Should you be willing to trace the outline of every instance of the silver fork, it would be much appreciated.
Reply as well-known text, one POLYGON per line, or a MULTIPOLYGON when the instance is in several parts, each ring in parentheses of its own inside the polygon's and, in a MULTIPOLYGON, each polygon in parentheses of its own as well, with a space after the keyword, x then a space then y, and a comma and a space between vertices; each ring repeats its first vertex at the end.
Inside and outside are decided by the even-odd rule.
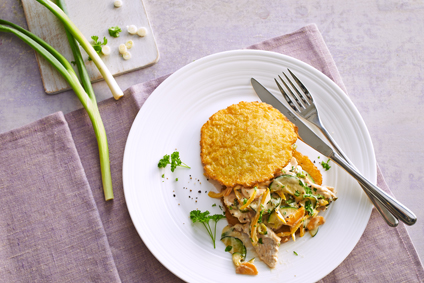
MULTIPOLYGON (((289 87, 280 75, 277 75, 287 90, 286 92, 276 78, 275 81, 279 89, 290 106, 295 112, 316 126, 321 131, 331 144, 336 152, 342 157, 353 167, 355 166, 352 163, 342 151, 323 125, 319 116, 318 110, 316 107, 312 96, 300 80, 288 69, 288 71, 300 89, 300 91, 292 82, 287 75, 283 72, 284 77, 287 80, 291 87, 289 87), (295 100, 293 101, 287 93, 287 91, 291 96, 295 100)), ((376 208, 385 220, 389 226, 396 227, 398 224, 398 219, 381 204, 379 200, 373 197, 365 188, 361 186, 376 208)))

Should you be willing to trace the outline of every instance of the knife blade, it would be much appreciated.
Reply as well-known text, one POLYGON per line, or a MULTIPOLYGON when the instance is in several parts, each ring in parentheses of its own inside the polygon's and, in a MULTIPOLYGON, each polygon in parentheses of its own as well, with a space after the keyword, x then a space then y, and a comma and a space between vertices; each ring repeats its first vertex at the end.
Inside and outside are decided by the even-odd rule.
POLYGON ((273 94, 256 80, 252 77, 251 83, 256 93, 262 101, 271 105, 278 110, 289 119, 292 123, 296 125, 298 129, 298 133, 300 137, 305 143, 333 161, 344 169, 361 184, 364 189, 374 197, 380 201, 383 206, 402 221, 408 225, 414 225, 417 219, 414 213, 382 190, 373 184, 363 176, 352 166, 348 163, 340 156, 327 144, 319 137, 300 119, 273 94))

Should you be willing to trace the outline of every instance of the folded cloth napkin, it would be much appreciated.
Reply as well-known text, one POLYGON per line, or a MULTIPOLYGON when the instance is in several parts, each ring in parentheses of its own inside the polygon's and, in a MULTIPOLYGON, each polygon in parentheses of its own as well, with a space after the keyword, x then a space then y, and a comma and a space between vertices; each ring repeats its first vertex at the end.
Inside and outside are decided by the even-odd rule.
MULTIPOLYGON (((0 202, 0 277, 7 282, 88 282, 174 282, 181 281, 156 260, 139 237, 131 221, 124 199, 122 180, 122 165, 125 143, 131 126, 138 111, 152 92, 166 77, 132 86, 125 91, 125 95, 119 102, 112 99, 101 102, 99 107, 106 129, 110 146, 110 156, 115 200, 104 202, 100 173, 97 145, 90 121, 84 110, 78 110, 64 116, 59 112, 22 128, 0 135, 0 202)), ((396 228, 390 228, 374 210, 362 238, 344 262, 319 282, 422 282, 424 270, 403 223, 396 228)), ((297 58, 320 70, 346 91, 331 55, 316 25, 309 25, 297 31, 261 43, 248 48, 275 51, 297 58)), ((378 167, 378 186, 391 193, 378 167)))

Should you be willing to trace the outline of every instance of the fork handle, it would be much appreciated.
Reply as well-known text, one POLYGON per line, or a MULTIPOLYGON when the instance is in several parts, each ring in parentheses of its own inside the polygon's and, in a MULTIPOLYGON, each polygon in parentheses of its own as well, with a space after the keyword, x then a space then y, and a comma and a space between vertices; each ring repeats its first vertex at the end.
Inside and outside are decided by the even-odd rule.
MULTIPOLYGON (((399 224, 398 220, 389 210, 385 208, 381 202, 377 199, 365 188, 360 184, 362 188, 375 207, 386 222, 389 226, 394 227, 395 227, 399 224)), ((317 125, 317 124, 321 125, 320 127, 318 127, 326 137, 327 139, 331 144, 333 148, 341 157, 345 159, 346 162, 350 164, 353 168, 357 170, 355 166, 353 164, 343 152, 339 147, 335 141, 327 131, 324 126, 323 127, 321 123, 321 121, 317 121, 313 124, 317 125)))
POLYGON ((406 224, 411 225, 415 224, 417 219, 414 213, 402 204, 392 197, 386 193, 381 189, 373 184, 363 176, 351 165, 340 156, 334 152, 328 157, 344 169, 362 185, 363 189, 370 193, 374 197, 380 201, 382 205, 386 208, 395 216, 406 224))

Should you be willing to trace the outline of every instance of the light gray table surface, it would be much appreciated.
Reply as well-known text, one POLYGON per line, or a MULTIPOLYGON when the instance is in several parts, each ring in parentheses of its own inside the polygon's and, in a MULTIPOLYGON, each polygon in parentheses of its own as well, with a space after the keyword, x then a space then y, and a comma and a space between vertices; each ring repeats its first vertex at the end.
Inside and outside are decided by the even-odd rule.
MULTIPOLYGON (((424 126, 424 39, 422 35, 424 28, 424 1, 405 1, 383 0, 359 1, 315 0, 309 1, 231 0, 182 0, 174 1, 144 0, 157 42, 161 57, 158 63, 150 67, 115 78, 122 89, 174 72, 192 61, 217 52, 242 48, 298 29, 307 24, 316 23, 338 67, 351 99, 361 114, 369 130, 374 146, 377 161, 395 197, 412 210, 418 217, 417 224, 407 228, 420 257, 424 260, 424 211, 422 207, 424 200, 424 126)), ((0 32, 0 133, 16 128, 58 111, 66 113, 82 107, 72 90, 55 95, 45 95, 34 51, 14 36, 0 32)), ((27 27, 22 5, 19 0, 0 0, 0 18, 27 27)), ((93 84, 99 102, 112 96, 103 81, 93 84)))

